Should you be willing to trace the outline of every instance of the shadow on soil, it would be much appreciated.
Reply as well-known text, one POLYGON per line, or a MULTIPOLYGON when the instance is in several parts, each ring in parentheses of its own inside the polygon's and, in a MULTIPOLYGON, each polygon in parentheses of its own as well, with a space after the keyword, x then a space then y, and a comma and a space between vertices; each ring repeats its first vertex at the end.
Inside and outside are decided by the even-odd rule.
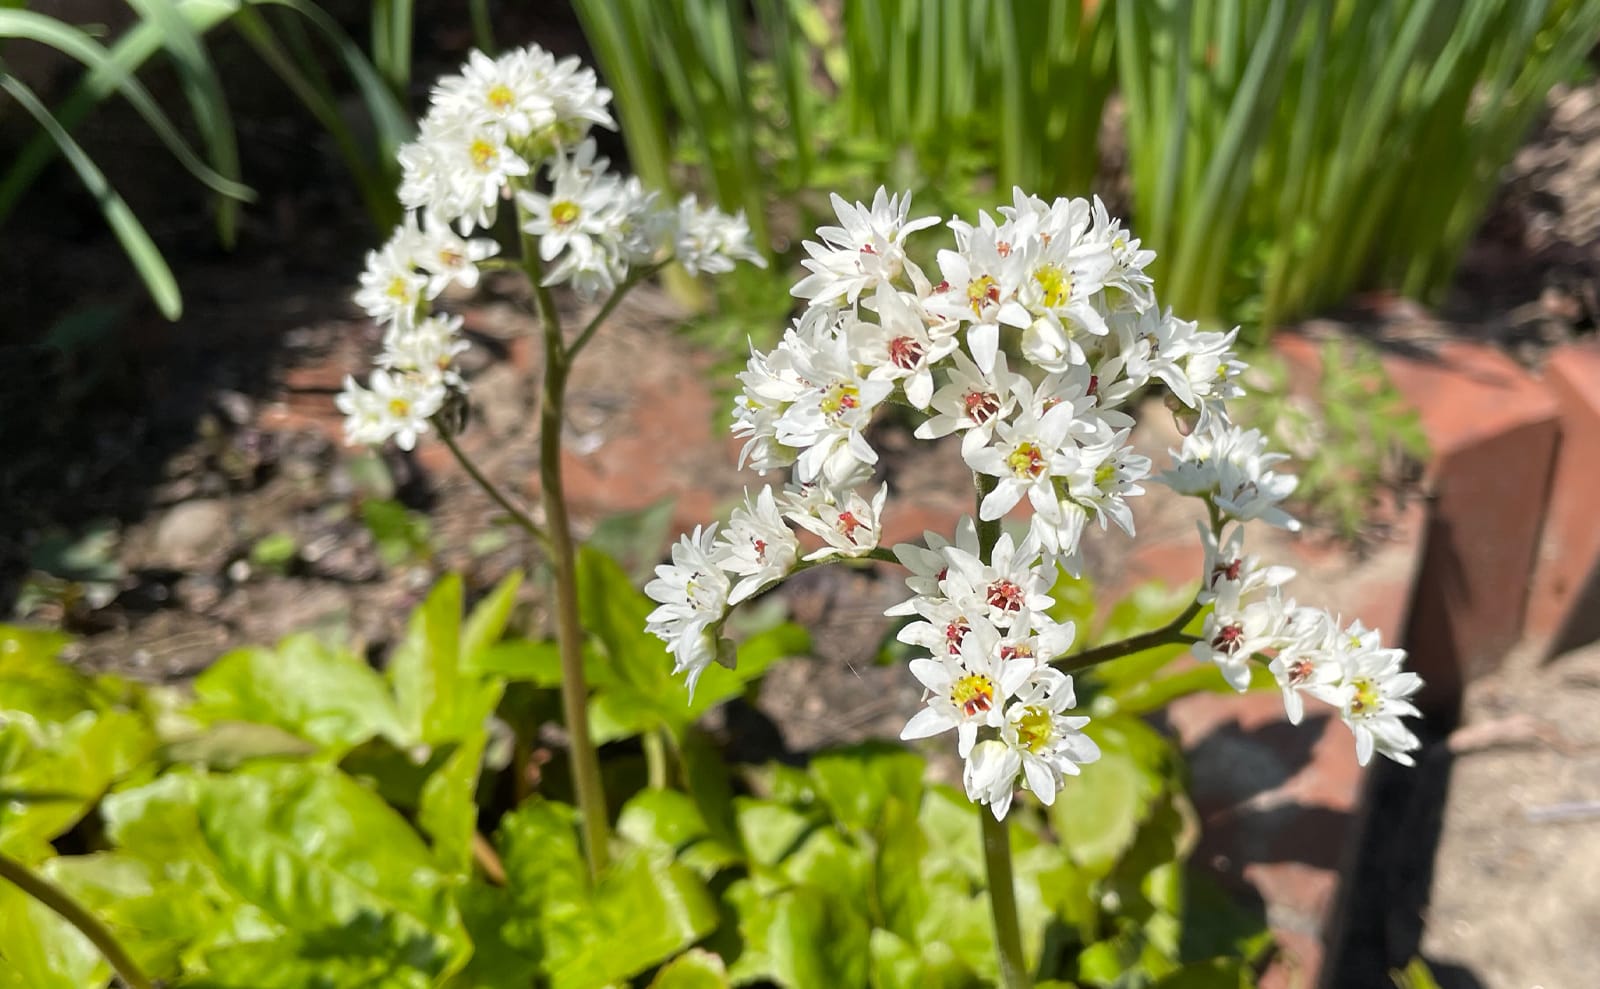
MULTIPOLYGON (((1403 968, 1419 954, 1454 759, 1447 745, 1448 727, 1438 727, 1420 734, 1425 744, 1413 769, 1381 759, 1369 776, 1367 810, 1356 864, 1349 872, 1340 907, 1341 924, 1330 944, 1330 962, 1324 973, 1323 989, 1391 987, 1390 971, 1403 968)), ((1485 984, 1470 969, 1426 960, 1441 989, 1486 989, 1485 984)))

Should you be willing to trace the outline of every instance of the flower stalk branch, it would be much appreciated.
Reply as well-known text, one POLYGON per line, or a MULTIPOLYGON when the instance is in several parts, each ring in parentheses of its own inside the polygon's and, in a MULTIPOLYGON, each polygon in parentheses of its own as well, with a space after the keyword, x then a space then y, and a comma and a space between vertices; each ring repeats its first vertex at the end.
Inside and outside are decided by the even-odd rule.
POLYGON ((472 480, 511 517, 514 522, 532 536, 547 552, 550 548, 550 540, 548 535, 526 511, 518 506, 496 485, 482 471, 465 453, 449 430, 441 428, 437 431, 441 439, 472 480))
POLYGON ((1105 662, 1166 645, 1198 642, 1199 638, 1182 631, 1204 608, 1198 601, 1192 603, 1169 623, 1159 628, 1120 640, 1098 646, 1056 660, 1051 664, 1064 673, 1074 673, 1105 662))
POLYGON ((129 989, 155 989, 155 984, 139 967, 105 924, 62 889, 19 861, 0 853, 0 879, 9 882, 68 922, 91 942, 129 989))

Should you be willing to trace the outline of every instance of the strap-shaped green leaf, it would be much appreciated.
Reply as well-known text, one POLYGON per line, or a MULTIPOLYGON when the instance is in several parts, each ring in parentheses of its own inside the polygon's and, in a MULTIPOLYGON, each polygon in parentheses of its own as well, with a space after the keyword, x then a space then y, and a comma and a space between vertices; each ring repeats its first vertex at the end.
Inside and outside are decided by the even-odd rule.
POLYGON ((55 143, 99 205, 103 216, 132 262, 161 313, 170 320, 176 320, 182 313, 181 296, 174 276, 161 254, 129 206, 114 189, 94 161, 60 124, 31 90, 17 78, 0 69, 0 86, 16 100, 41 126, 55 143))

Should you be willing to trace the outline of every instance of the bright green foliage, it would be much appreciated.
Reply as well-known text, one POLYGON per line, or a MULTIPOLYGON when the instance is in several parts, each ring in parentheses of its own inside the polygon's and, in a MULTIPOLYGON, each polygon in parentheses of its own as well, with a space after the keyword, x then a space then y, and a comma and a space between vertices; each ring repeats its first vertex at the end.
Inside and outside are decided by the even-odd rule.
MULTIPOLYGON (((825 190, 867 199, 878 184, 916 190, 924 207, 967 213, 993 202, 983 189, 1019 183, 1042 194, 1085 192, 1097 169, 1101 114, 1114 78, 1112 1, 1052 0, 1017 4, 996 0, 852 0, 836 24, 816 0, 693 0, 682 4, 643 0, 581 0, 574 4, 615 103, 631 166, 654 189, 700 192, 728 210, 745 209, 757 247, 773 256, 797 252, 798 236, 834 216, 825 190)), ((731 313, 700 327, 722 348, 742 353, 753 328, 783 324, 789 279, 778 265, 771 271, 742 270, 730 276, 720 293, 731 313)))
MULTIPOLYGON (((417 609, 382 673, 351 652, 304 635, 226 655, 196 681, 192 698, 79 674, 57 659, 64 637, 10 628, 0 631, 0 849, 30 864, 102 919, 150 976, 184 989, 506 989, 536 985, 560 989, 721 989, 766 979, 786 989, 958 989, 992 983, 997 974, 978 812, 960 791, 928 784, 923 758, 898 744, 872 743, 817 754, 803 767, 773 764, 736 773, 694 721, 714 704, 736 695, 775 660, 808 647, 798 628, 779 624, 742 642, 737 670, 708 670, 691 706, 641 617, 651 606, 615 562, 590 550, 580 562, 594 722, 609 740, 658 735, 670 741, 660 785, 621 795, 610 867, 592 880, 580 846, 577 812, 554 793, 537 793, 508 808, 494 797, 508 789, 489 726, 507 687, 547 694, 557 666, 549 644, 504 639, 520 579, 514 574, 463 617, 463 585, 446 577, 417 609), (70 832, 87 853, 60 856, 49 843, 70 832), (491 885, 486 861, 504 870, 505 885, 491 885)), ((1039 973, 1075 986, 1144 989, 1248 985, 1246 964, 1263 946, 1261 924, 1184 870, 1196 829, 1173 745, 1130 713, 1110 713, 1091 724, 1105 757, 1067 784, 1048 813, 1018 804, 1010 816, 1025 952, 1039 973)), ((0 989, 106 987, 110 970, 77 931, 12 887, 0 883, 0 989)), ((1106 617, 1100 637, 1157 626, 1172 613, 1172 595, 1145 590, 1106 617)), ((1113 675, 1082 678, 1083 690, 1137 709, 1139 695, 1113 675)), ((1088 629, 1088 585, 1062 585, 1056 597, 1088 629)))
POLYGON ((1161 256, 1152 272, 1163 287, 1162 299, 1188 318, 1240 320, 1258 327, 1261 340, 1279 322, 1340 302, 1356 289, 1385 286, 1431 301, 1442 293, 1495 188, 1499 173, 1541 110, 1550 87, 1572 74, 1600 35, 1600 2, 1589 0, 1163 0, 1117 7, 1119 78, 1126 105, 1136 230, 1161 256))
MULTIPOLYGON (((815 0, 652 2, 645 0, 583 0, 575 5, 616 101, 634 167, 656 189, 693 188, 749 213, 758 244, 780 251, 831 216, 820 189, 864 197, 878 184, 918 191, 926 208, 964 213, 990 204, 1015 183, 1041 195, 1087 195, 1098 172, 1103 109, 1114 85, 1121 98, 1134 231, 1161 256, 1153 269, 1165 302, 1186 318, 1244 322, 1260 341, 1278 324, 1339 302, 1358 289, 1387 286, 1430 301, 1441 295, 1510 158, 1555 85, 1575 72, 1600 35, 1600 0, 1037 0, 851 0, 836 17, 815 0)), ((753 313, 724 342, 741 350, 753 313)), ((732 282, 730 300, 755 294, 732 282)))

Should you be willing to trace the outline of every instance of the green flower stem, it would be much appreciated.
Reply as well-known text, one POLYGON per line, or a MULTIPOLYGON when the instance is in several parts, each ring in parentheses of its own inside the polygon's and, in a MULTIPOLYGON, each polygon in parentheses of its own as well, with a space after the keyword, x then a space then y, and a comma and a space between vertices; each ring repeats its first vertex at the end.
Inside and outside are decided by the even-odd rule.
POLYGON ((0 853, 0 878, 11 883, 67 921, 91 942, 129 989, 154 989, 155 984, 139 967, 120 944, 107 926, 63 890, 19 861, 0 853))
POLYGON ((653 790, 662 790, 668 788, 669 778, 666 744, 664 729, 657 728, 645 731, 640 737, 646 763, 648 787, 653 790))
POLYGON ((670 258, 630 273, 626 278, 611 294, 599 310, 575 339, 567 348, 566 355, 569 362, 574 359, 587 344, 603 323, 631 290, 640 283, 662 270, 672 260, 670 258))
POLYGON ((1203 606, 1197 601, 1191 603, 1186 609, 1165 626, 1118 641, 1105 644, 1055 660, 1052 664, 1064 673, 1073 673, 1098 664, 1164 645, 1192 643, 1198 641, 1196 636, 1187 634, 1182 631, 1201 610, 1203 606))
POLYGON ((437 428, 438 435, 468 475, 522 528, 532 536, 548 551, 551 545, 549 537, 525 510, 521 509, 490 480, 463 451, 453 436, 445 428, 437 428))
POLYGON ((562 671, 562 701, 568 737, 568 749, 582 823, 586 856, 592 878, 598 878, 608 864, 610 836, 606 800, 597 752, 588 727, 587 707, 589 696, 582 664, 583 633, 577 602, 576 555, 571 535, 561 473, 561 432, 570 356, 562 336, 562 328, 539 259, 537 238, 521 229, 526 220, 519 205, 518 219, 523 265, 533 290, 544 337, 544 377, 540 405, 540 477, 550 553, 554 571, 558 644, 562 671))
POLYGON ((1015 897, 1009 828, 1004 821, 996 819, 987 807, 980 807, 985 868, 988 877, 991 908, 995 929, 1000 968, 1000 985, 1005 989, 1031 989, 1031 976, 1026 967, 1021 944, 1020 925, 1015 897))
MULTIPOLYGON (((979 807, 991 912, 994 924, 1002 989, 1031 989, 1031 974, 1026 965, 1021 943, 1021 934, 1015 895, 1009 828, 985 808, 979 807)), ((976 526, 979 543, 979 559, 988 560, 1000 535, 1000 520, 983 521, 980 516, 976 526)), ((978 506, 997 485, 996 479, 976 473, 974 477, 978 506)))

